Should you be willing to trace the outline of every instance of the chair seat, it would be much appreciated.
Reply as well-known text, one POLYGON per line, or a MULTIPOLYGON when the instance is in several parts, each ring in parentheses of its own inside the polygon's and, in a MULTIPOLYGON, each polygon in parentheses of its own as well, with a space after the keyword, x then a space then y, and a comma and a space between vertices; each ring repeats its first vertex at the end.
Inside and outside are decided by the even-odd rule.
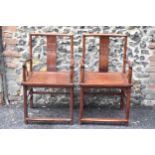
POLYGON ((26 81, 21 83, 24 85, 33 86, 53 86, 57 87, 62 86, 69 87, 73 86, 73 83, 70 82, 70 72, 31 72, 26 81))
POLYGON ((84 75, 84 82, 80 84, 81 86, 86 87, 131 87, 132 85, 128 83, 127 75, 123 73, 113 72, 108 72, 104 73, 98 72, 85 72, 84 75))

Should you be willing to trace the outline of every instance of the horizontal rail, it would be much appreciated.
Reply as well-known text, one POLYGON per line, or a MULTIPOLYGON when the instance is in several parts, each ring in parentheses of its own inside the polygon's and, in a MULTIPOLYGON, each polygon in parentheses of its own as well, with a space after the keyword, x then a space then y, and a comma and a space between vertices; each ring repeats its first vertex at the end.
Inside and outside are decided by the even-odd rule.
POLYGON ((84 92, 84 94, 89 95, 103 95, 116 96, 120 96, 122 94, 120 93, 111 93, 97 92, 84 92))
POLYGON ((57 122, 55 123, 60 122, 58 123, 63 122, 61 123, 65 122, 63 123, 67 122, 71 122, 71 119, 69 118, 41 118, 37 117, 34 117, 30 118, 26 118, 26 121, 31 122, 48 122, 46 123, 51 122, 52 124, 52 122, 54 123, 57 122))
POLYGON ((103 123, 101 122, 105 123, 103 122, 109 122, 122 123, 128 123, 128 120, 126 119, 121 119, 115 118, 117 119, 112 118, 114 119, 108 118, 81 118, 80 121, 84 123, 103 123))
POLYGON ((72 34, 66 34, 52 33, 30 33, 30 36, 65 36, 63 37, 67 36, 70 37, 74 35, 72 34))
POLYGON ((65 94, 69 94, 71 92, 50 92, 38 91, 33 91, 33 94, 48 94, 52 95, 65 94))
POLYGON ((133 86, 133 84, 127 84, 115 85, 110 84, 112 85, 106 85, 106 84, 104 85, 102 84, 103 85, 99 84, 89 83, 91 84, 84 83, 80 83, 80 87, 87 88, 121 88, 119 89, 124 88, 129 88, 133 86))
POLYGON ((121 34, 105 34, 95 33, 92 33, 88 34, 83 34, 83 36, 88 37, 94 37, 92 36, 97 37, 101 36, 114 37, 127 37, 127 35, 121 34))
POLYGON ((33 82, 29 83, 27 82, 23 82, 20 84, 31 87, 37 87, 35 88, 39 87, 37 88, 42 87, 52 88, 50 87, 57 88, 61 88, 59 87, 64 88, 69 88, 74 86, 74 84, 73 83, 65 84, 44 84, 37 82, 39 83, 31 83, 33 82))

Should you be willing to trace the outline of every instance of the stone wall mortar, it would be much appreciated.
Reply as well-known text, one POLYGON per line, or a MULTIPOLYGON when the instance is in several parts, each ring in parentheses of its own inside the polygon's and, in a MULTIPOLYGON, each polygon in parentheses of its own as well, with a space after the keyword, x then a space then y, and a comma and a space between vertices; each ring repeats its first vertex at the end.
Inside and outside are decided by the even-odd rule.
MULTIPOLYGON (((155 82, 154 78, 155 72, 155 27, 149 26, 71 26, 73 27, 67 26, 19 26, 15 27, 5 27, 3 30, 4 41, 6 45, 4 53, 6 62, 7 70, 7 76, 9 96, 11 103, 17 103, 21 101, 22 97, 22 88, 20 84, 22 79, 22 65, 24 61, 28 56, 29 51, 28 46, 28 39, 29 33, 34 32, 45 32, 74 33, 74 47, 75 69, 75 84, 76 82, 75 92, 77 97, 76 99, 76 103, 80 102, 79 101, 78 94, 79 86, 78 88, 79 76, 79 61, 81 57, 82 51, 82 34, 95 32, 102 33, 119 33, 128 35, 128 49, 127 51, 129 60, 133 61, 133 80, 132 99, 131 101, 134 106, 138 104, 143 105, 155 105, 155 82)), ((46 56, 45 52, 46 46, 45 47, 46 40, 41 38, 36 39, 38 40, 34 40, 35 45, 34 48, 34 69, 43 71, 46 70, 46 56), (43 47, 39 46, 43 44, 43 47)), ((121 41, 117 40, 112 40, 110 46, 115 49, 110 51, 110 70, 120 70, 121 66, 122 52, 122 45, 121 41), (116 43, 116 45, 113 44, 116 43)), ((98 66, 98 46, 94 46, 99 43, 97 39, 92 38, 88 46, 87 45, 88 53, 86 59, 87 64, 86 67, 89 70, 97 70, 98 66)), ((59 70, 68 69, 69 59, 69 42, 61 40, 58 43, 58 53, 57 66, 59 70)), ((45 98, 37 96, 34 100, 39 101, 49 101, 57 103, 61 98, 60 98, 45 97, 45 98)), ((100 98, 93 97, 96 101, 97 99, 99 104, 104 104, 104 101, 100 98)), ((65 100, 65 96, 61 97, 65 100)))

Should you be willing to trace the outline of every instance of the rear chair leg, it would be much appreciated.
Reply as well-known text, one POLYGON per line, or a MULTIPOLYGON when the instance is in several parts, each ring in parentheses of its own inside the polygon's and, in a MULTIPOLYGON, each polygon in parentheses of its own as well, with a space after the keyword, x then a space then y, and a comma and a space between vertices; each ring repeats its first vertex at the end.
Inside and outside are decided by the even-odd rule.
POLYGON ((23 86, 23 90, 24 102, 24 120, 25 124, 26 124, 29 122, 25 119, 28 118, 28 113, 27 100, 27 86, 23 86))
POLYGON ((73 124, 73 113, 74 99, 74 89, 72 88, 70 88, 70 117, 71 121, 70 124, 73 124))
POLYGON ((30 91, 30 108, 31 108, 35 107, 33 105, 33 88, 31 88, 30 91))
POLYGON ((123 94, 123 90, 121 90, 121 98, 120 105, 120 109, 123 110, 124 108, 124 102, 123 98, 124 98, 123 94))
POLYGON ((79 124, 81 124, 81 119, 83 115, 84 101, 84 90, 83 89, 85 88, 80 88, 80 113, 79 120, 79 124))

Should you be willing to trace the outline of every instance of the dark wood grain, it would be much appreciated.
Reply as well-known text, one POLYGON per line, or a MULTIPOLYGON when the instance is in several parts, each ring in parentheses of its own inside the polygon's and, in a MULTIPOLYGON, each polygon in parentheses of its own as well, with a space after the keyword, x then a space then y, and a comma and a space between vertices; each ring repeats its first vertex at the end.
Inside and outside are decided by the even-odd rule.
POLYGON ((56 71, 56 52, 57 54, 56 49, 57 51, 56 47, 57 49, 56 43, 57 39, 56 41, 56 36, 47 36, 47 71, 56 71))
POLYGON ((107 36, 104 36, 100 37, 100 54, 99 67, 99 71, 102 72, 107 72, 108 70, 108 63, 109 49, 109 37, 107 36))

